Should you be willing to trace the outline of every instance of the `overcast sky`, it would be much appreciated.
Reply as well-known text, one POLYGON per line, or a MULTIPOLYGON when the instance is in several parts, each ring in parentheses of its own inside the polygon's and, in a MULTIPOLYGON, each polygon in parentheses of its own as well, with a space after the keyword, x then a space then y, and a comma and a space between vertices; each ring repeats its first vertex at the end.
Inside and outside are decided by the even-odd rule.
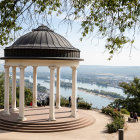
MULTIPOLYGON (((119 66, 139 66, 140 64, 140 38, 137 34, 135 44, 136 49, 133 48, 131 53, 130 55, 130 50, 129 46, 125 46, 123 50, 119 54, 115 54, 111 61, 107 60, 109 57, 109 55, 107 51, 105 51, 105 43, 106 43, 104 39, 100 39, 100 40, 96 37, 92 38, 94 39, 88 38, 90 39, 84 39, 82 42, 80 41, 79 40, 81 36, 80 31, 79 33, 80 28, 80 24, 74 22, 72 27, 72 31, 70 28, 67 33, 67 24, 63 24, 59 22, 63 19, 63 14, 62 16, 53 18, 53 21, 50 26, 56 32, 60 34, 66 38, 73 46, 80 49, 81 51, 81 58, 83 58, 85 60, 79 64, 86 65, 100 65, 119 66)), ((0 56, 3 56, 3 50, 0 51, 0 56)), ((40 26, 42 23, 43 22, 40 22, 40 26)), ((2 63, 1 59, 0 62, 2 63)), ((31 28, 30 31, 32 30, 31 28)), ((43 24, 45 24, 44 22, 43 24)))

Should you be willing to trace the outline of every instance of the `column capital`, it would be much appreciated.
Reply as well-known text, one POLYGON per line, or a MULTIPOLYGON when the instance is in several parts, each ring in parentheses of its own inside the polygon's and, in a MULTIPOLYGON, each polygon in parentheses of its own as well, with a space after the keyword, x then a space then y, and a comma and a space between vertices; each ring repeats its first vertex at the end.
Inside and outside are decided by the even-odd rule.
POLYGON ((12 68, 16 68, 16 66, 12 66, 12 68))
POLYGON ((11 66, 7 65, 4 65, 4 68, 9 68, 11 66))
POLYGON ((72 71, 73 70, 77 70, 78 66, 71 66, 72 71))
POLYGON ((20 65, 19 68, 21 69, 25 69, 26 67, 27 66, 20 65))
POLYGON ((53 66, 49 66, 48 65, 49 69, 54 70, 57 68, 55 65, 51 65, 53 66))
POLYGON ((37 68, 39 66, 32 66, 33 68, 37 68))
POLYGON ((62 68, 60 66, 56 66, 57 70, 58 69, 62 68))

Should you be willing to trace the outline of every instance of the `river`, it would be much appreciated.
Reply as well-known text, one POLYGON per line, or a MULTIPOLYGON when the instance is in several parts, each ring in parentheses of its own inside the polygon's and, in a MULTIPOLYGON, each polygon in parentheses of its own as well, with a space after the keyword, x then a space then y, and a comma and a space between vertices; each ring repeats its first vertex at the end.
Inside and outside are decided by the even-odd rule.
MULTIPOLYGON (((95 95, 84 92, 86 91, 77 90, 77 96, 78 96, 84 99, 84 101, 85 101, 92 104, 92 107, 95 108, 101 109, 104 105, 104 107, 111 103, 113 100, 100 96, 95 95)), ((111 87, 107 87, 99 86, 95 84, 91 84, 83 83, 78 82, 77 85, 79 87, 81 87, 89 89, 95 89, 102 90, 106 91, 115 92, 119 94, 124 96, 124 94, 122 90, 122 89, 111 87)), ((61 95, 62 96, 66 98, 67 98, 72 95, 72 90, 73 89, 69 88, 60 87, 60 91, 61 95)), ((49 82, 45 82, 44 80, 38 79, 37 82, 39 84, 42 86, 46 87, 47 89, 51 88, 48 86, 50 86, 49 82)), ((33 79, 30 77, 25 77, 25 79, 27 79, 31 82, 33 82, 33 79)), ((61 79, 61 81, 70 82, 71 82, 70 80, 66 79, 61 79)), ((19 78, 19 76, 16 77, 19 78)))

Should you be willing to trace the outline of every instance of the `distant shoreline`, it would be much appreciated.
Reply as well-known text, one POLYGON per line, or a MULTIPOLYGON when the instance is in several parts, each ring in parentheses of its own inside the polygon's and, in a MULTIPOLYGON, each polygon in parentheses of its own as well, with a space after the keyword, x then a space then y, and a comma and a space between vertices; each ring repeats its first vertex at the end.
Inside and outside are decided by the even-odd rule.
POLYGON ((91 94, 105 98, 106 98, 113 101, 115 100, 115 98, 108 96, 106 96, 92 92, 88 92, 82 89, 78 88, 78 90, 86 93, 91 94))

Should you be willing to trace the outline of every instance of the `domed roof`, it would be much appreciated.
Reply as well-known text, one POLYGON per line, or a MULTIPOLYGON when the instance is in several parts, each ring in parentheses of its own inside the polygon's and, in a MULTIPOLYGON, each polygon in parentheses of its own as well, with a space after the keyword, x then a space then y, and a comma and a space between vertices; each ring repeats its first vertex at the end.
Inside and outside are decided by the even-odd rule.
POLYGON ((37 28, 38 29, 33 29, 32 32, 30 32, 28 33, 23 36, 22 36, 18 39, 14 43, 10 48, 43 48, 43 49, 47 48, 68 49, 75 49, 70 43, 69 41, 68 41, 62 36, 56 33, 52 30, 47 27, 47 26, 42 25, 37 28))
POLYGON ((62 36, 56 33, 52 30, 46 26, 42 25, 37 28, 32 30, 32 32, 30 32, 24 35, 19 38, 9 47, 5 48, 4 52, 5 54, 4 60, 5 59, 11 59, 15 58, 22 59, 28 59, 32 58, 37 59, 80 59, 80 50, 76 48, 73 47, 69 41, 62 36))

